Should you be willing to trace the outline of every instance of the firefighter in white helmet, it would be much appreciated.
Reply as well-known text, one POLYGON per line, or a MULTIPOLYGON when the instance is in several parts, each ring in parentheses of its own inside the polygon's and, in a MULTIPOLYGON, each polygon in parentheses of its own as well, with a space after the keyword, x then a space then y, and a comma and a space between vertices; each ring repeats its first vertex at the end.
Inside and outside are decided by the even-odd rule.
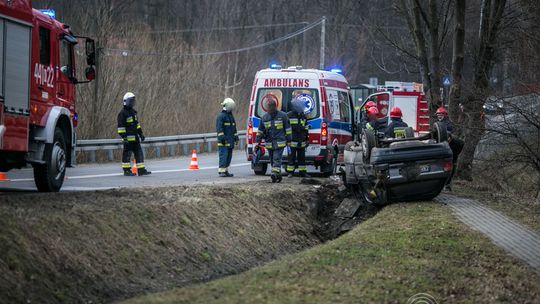
POLYGON ((122 139, 123 144, 122 165, 124 176, 133 176, 137 174, 132 173, 130 163, 131 154, 134 153, 137 170, 139 176, 148 175, 152 173, 145 168, 143 150, 142 152, 141 144, 145 139, 142 129, 137 116, 137 112, 134 108, 135 104, 135 95, 128 91, 123 98, 123 107, 118 116, 117 124, 118 128, 118 133, 122 139))
POLYGON ((233 176, 228 169, 231 163, 234 146, 238 141, 238 137, 235 119, 232 113, 236 107, 234 100, 230 98, 225 98, 221 104, 223 108, 217 117, 216 122, 216 128, 218 139, 219 163, 219 167, 218 172, 220 177, 231 177, 233 176))

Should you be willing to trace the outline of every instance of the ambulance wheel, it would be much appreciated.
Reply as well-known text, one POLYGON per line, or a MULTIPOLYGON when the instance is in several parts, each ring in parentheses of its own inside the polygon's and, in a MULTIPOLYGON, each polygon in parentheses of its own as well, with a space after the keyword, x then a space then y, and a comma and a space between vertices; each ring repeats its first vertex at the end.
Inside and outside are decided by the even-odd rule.
POLYGON ((52 144, 47 144, 44 153, 44 158, 45 164, 37 164, 33 165, 35 184, 40 192, 58 192, 62 186, 65 177, 67 160, 66 145, 63 132, 58 128, 56 128, 54 134, 54 139, 52 144))
POLYGON ((260 164, 253 166, 254 173, 257 175, 265 175, 267 171, 268 165, 269 164, 260 164))
POLYGON ((448 135, 447 130, 444 123, 439 122, 435 122, 433 125, 431 132, 432 138, 436 140, 439 143, 444 142, 448 140, 448 135))
POLYGON ((364 160, 364 161, 368 161, 371 155, 371 151, 375 146, 376 148, 376 137, 373 131, 365 129, 362 134, 361 142, 362 148, 362 153, 364 160))
POLYGON ((415 135, 414 131, 412 127, 408 127, 406 128, 405 129, 405 137, 408 138, 414 138, 415 136, 415 135))

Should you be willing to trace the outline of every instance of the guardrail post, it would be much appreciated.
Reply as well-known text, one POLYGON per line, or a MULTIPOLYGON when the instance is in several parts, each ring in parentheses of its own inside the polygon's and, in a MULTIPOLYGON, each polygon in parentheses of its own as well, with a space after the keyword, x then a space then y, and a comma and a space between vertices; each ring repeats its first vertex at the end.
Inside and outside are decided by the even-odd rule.
POLYGON ((112 149, 108 149, 107 152, 107 157, 109 161, 113 161, 114 160, 113 151, 112 149))
POLYGON ((183 154, 184 155, 188 155, 188 145, 186 144, 182 144, 183 154))
POLYGON ((207 152, 210 153, 212 152, 212 144, 211 142, 207 142, 207 152))
POLYGON ((200 143, 196 143, 195 149, 197 153, 200 153, 200 143))
POLYGON ((161 156, 161 147, 155 147, 155 150, 156 158, 160 158, 161 156))
POLYGON ((240 138, 239 141, 239 148, 241 151, 244 147, 245 140, 244 138, 240 138))
POLYGON ((96 162, 96 151, 89 151, 89 162, 96 162))
POLYGON ((176 145, 169 145, 168 148, 169 152, 169 156, 174 157, 176 154, 176 145))

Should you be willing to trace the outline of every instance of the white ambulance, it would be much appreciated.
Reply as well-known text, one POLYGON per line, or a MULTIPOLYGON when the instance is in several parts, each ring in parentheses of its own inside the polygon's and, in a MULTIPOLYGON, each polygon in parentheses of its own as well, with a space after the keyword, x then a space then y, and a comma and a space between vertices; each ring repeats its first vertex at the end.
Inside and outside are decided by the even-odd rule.
MULTIPOLYGON (((312 69, 304 69, 298 66, 294 66, 283 69, 279 66, 272 66, 272 68, 264 69, 257 72, 253 85, 247 123, 248 136, 246 153, 249 161, 253 159, 253 148, 256 141, 256 136, 261 119, 267 108, 266 104, 269 99, 274 99, 278 101, 278 109, 285 112, 292 111, 291 100, 295 97, 299 98, 305 102, 305 113, 308 119, 309 127, 309 145, 306 150, 306 165, 313 165, 325 175, 331 175, 336 166, 343 163, 343 150, 347 142, 352 140, 354 135, 353 104, 349 94, 349 86, 345 77, 336 70, 328 71, 312 69)), ((252 168, 257 175, 265 175, 270 161, 267 154, 252 168)), ((284 152, 284 164, 286 164, 287 152, 284 152)))

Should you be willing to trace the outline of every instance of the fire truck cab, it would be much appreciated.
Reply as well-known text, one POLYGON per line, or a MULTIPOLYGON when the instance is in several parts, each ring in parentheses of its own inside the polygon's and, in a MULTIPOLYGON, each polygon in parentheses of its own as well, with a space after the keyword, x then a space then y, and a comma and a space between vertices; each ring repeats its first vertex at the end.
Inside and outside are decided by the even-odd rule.
MULTIPOLYGON (((412 127, 417 135, 422 134, 429 133, 430 129, 429 118, 429 108, 425 96, 422 92, 421 85, 412 83, 386 82, 386 85, 378 87, 379 92, 369 95, 362 104, 362 109, 368 101, 375 102, 379 111, 379 119, 388 120, 390 110, 394 107, 399 107, 403 114, 402 120, 407 123, 409 127, 412 127)), ((365 115, 362 110, 360 115, 365 115)))
POLYGON ((63 184, 66 167, 71 166, 75 159, 77 115, 75 105, 76 94, 75 85, 93 80, 95 73, 93 66, 95 62, 95 48, 93 39, 86 38, 85 45, 88 66, 86 72, 87 81, 77 81, 74 48, 80 37, 74 36, 68 25, 55 20, 53 16, 45 14, 32 8, 31 0, 0 1, 0 171, 7 171, 16 168, 21 168, 29 164, 33 166, 35 183, 39 191, 58 191, 63 184))

